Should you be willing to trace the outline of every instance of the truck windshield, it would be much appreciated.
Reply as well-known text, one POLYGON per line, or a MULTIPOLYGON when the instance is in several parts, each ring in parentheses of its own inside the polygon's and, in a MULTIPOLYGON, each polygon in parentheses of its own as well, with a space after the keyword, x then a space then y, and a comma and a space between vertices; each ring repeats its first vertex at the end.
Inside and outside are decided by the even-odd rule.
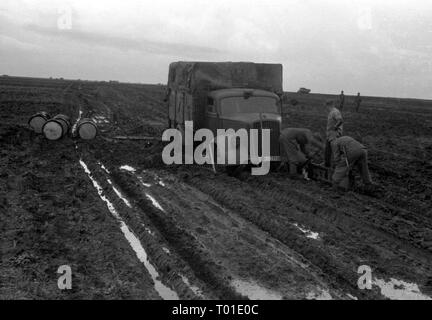
POLYGON ((231 97, 225 98, 221 100, 221 114, 224 115, 236 113, 274 113, 279 114, 279 108, 277 104, 277 99, 270 97, 260 97, 258 96, 254 97, 250 97, 247 99, 241 96, 237 97, 231 97))

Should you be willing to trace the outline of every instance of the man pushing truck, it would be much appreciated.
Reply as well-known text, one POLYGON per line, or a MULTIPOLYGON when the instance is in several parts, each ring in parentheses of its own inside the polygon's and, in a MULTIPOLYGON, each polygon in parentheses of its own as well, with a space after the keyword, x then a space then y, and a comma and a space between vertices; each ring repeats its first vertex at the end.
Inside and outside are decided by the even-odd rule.
MULTIPOLYGON (((310 130, 305 128, 286 128, 282 130, 279 140, 280 142, 282 155, 285 156, 289 165, 289 173, 291 178, 296 178, 299 173, 298 171, 306 165, 309 159, 313 157, 315 149, 320 151, 324 149, 324 145, 321 137, 318 133, 314 133, 310 130)), ((280 167, 286 163, 282 162, 280 167)))
POLYGON ((351 137, 347 136, 343 136, 333 140, 332 145, 333 154, 335 165, 335 169, 332 178, 333 187, 335 190, 340 189, 346 190, 350 188, 350 173, 354 166, 358 168, 364 184, 365 191, 372 192, 376 186, 372 181, 368 166, 368 153, 365 146, 351 137))

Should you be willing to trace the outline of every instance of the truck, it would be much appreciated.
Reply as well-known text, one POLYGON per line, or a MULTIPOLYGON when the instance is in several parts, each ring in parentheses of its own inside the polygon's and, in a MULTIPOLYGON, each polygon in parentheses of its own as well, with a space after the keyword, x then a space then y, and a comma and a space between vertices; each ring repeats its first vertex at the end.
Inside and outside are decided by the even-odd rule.
MULTIPOLYGON (((169 70, 167 92, 168 116, 168 128, 174 128, 184 133, 186 121, 193 121, 193 131, 203 128, 210 129, 216 138, 218 129, 246 129, 249 133, 249 129, 258 129, 258 133, 263 129, 270 129, 270 161, 275 162, 280 161, 280 152, 279 139, 282 118, 281 111, 281 98, 283 93, 282 80, 282 65, 278 64, 243 62, 187 62, 182 61, 169 64, 169 70)), ((259 148, 258 154, 261 154, 261 146, 259 148)), ((262 141, 259 136, 258 141, 262 141)))

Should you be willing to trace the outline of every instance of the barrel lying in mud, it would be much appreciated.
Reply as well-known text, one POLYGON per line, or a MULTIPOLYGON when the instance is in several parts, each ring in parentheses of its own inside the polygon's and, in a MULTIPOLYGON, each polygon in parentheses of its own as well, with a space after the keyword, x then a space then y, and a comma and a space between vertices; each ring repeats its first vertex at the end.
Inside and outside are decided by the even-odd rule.
POLYGON ((35 114, 30 117, 28 122, 29 126, 33 129, 33 131, 40 134, 41 132, 42 134, 42 128, 43 126, 50 118, 49 114, 46 112, 42 111, 35 114))
POLYGON ((82 139, 86 140, 90 140, 95 138, 97 134, 97 127, 96 123, 92 120, 88 118, 84 118, 77 123, 77 129, 76 129, 78 136, 82 139))
POLYGON ((58 140, 65 136, 69 131, 70 127, 70 124, 69 117, 65 115, 61 114, 60 114, 47 121, 43 126, 42 130, 45 137, 50 140, 58 140))

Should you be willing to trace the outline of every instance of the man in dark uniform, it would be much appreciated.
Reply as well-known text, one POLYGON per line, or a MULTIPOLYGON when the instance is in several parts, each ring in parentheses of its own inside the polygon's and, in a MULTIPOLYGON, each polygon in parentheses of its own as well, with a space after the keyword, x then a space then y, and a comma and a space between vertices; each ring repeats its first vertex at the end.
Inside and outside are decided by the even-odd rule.
MULTIPOLYGON (((312 133, 311 130, 304 128, 285 128, 281 133, 279 138, 282 149, 282 155, 286 157, 289 164, 289 172, 291 177, 297 177, 298 173, 298 168, 303 166, 307 162, 308 158, 313 157, 313 149, 323 150, 324 146, 322 139, 318 133, 312 133)), ((282 166, 285 163, 281 163, 282 166)))
POLYGON ((339 98, 339 109, 342 110, 343 110, 345 98, 344 91, 342 90, 340 95, 339 98))
POLYGON ((360 172, 365 188, 370 189, 374 186, 370 174, 368 166, 368 155, 366 147, 351 137, 347 136, 342 136, 334 140, 332 145, 333 151, 334 161, 336 165, 332 178, 333 186, 336 189, 341 188, 347 190, 349 187, 349 173, 354 166, 357 166, 360 172))
POLYGON ((357 112, 359 111, 360 105, 362 100, 361 99, 360 94, 359 92, 355 98, 354 102, 355 106, 355 111, 357 112))

